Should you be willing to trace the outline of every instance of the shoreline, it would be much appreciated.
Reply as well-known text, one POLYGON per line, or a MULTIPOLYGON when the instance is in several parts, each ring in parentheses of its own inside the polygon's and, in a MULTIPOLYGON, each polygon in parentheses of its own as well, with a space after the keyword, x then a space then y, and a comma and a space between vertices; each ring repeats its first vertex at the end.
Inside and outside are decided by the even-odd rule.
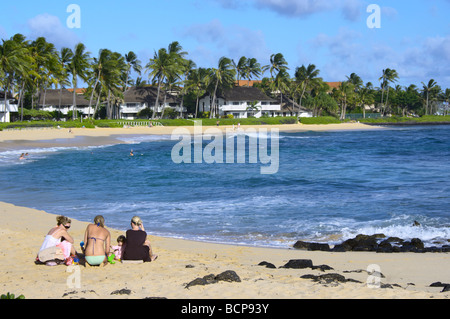
MULTIPOLYGON (((155 126, 153 127, 104 128, 73 128, 70 133, 68 129, 45 128, 35 129, 8 130, 0 131, 0 143, 5 142, 30 141, 63 140, 71 140, 77 137, 87 137, 108 138, 115 135, 170 135, 174 130, 179 129, 187 130, 192 134, 197 133, 199 129, 195 130, 195 126, 155 126)), ((243 131, 250 128, 257 129, 277 129, 281 132, 289 133, 315 131, 349 131, 372 130, 384 129, 385 128, 359 123, 342 123, 340 124, 322 124, 314 125, 294 124, 272 125, 242 125, 239 129, 243 131)), ((229 125, 222 125, 220 126, 201 126, 202 133, 209 133, 206 131, 212 131, 225 133, 228 130, 232 130, 233 127, 229 125)), ((236 128, 236 132, 240 131, 236 128)))
MULTIPOLYGON (((62 265, 52 267, 34 264, 34 259, 45 235, 55 224, 55 215, 42 211, 0 202, 0 239, 3 243, 2 262, 0 266, 0 284, 4 293, 22 294, 28 299, 87 299, 163 297, 169 299, 297 299, 301 298, 318 299, 359 299, 364 298, 387 299, 448 299, 450 292, 441 292, 443 287, 430 287, 431 283, 444 282, 450 278, 450 255, 446 253, 425 253, 378 254, 374 252, 328 252, 229 245, 151 236, 151 225, 146 226, 153 250, 159 257, 155 262, 139 264, 126 264, 118 262, 104 267, 80 267, 81 277, 81 288, 68 287, 68 267, 62 265), (233 271, 240 277, 240 282, 221 282, 186 287, 188 283, 211 274, 219 274, 229 270, 233 271), (289 260, 310 259, 314 266, 327 265, 333 269, 327 270, 314 269, 310 267, 300 269, 282 268, 289 260), (383 275, 380 287, 372 288, 367 286, 368 275, 367 270, 370 265, 377 265, 383 275), (325 283, 308 279, 310 275, 317 276, 338 274, 354 281, 325 283), (125 295, 110 295, 123 289, 132 291, 125 295), (261 261, 271 264, 276 268, 260 266, 261 261)), ((72 219, 70 234, 74 237, 76 250, 80 251, 79 244, 89 223, 72 219)), ((122 231, 109 228, 106 219, 106 227, 111 232, 112 244, 122 231)))

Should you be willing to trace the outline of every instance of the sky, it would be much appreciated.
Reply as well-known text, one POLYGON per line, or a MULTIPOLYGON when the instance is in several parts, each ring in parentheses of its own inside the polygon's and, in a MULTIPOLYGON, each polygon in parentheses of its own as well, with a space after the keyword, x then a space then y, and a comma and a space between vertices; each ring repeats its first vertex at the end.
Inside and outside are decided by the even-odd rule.
MULTIPOLYGON (((29 40, 43 35, 58 48, 67 47, 73 48, 78 42, 84 43, 93 56, 97 56, 100 49, 105 48, 125 54, 134 51, 144 66, 158 49, 167 47, 172 41, 178 41, 198 67, 216 67, 221 56, 225 56, 236 61, 241 57, 256 58, 261 65, 268 65, 271 54, 282 53, 288 63, 289 73, 293 76, 296 68, 303 65, 314 64, 320 71, 320 75, 326 82, 343 81, 352 73, 359 75, 365 83, 372 82, 378 88, 383 69, 389 68, 397 70, 399 77, 397 84, 404 86, 414 84, 421 88, 423 83, 433 79, 444 89, 450 87, 450 0, 369 0, 150 0, 145 1, 89 0, 52 0, 42 1, 30 0, 10 1, 2 0, 0 26, 0 38, 7 39, 18 33, 23 33, 29 40), (79 11, 68 10, 70 4, 78 5, 79 11), (379 11, 373 11, 371 5, 376 5, 379 11), (72 22, 80 22, 75 27, 72 22)), ((143 78, 147 80, 148 74, 143 74, 143 78)))

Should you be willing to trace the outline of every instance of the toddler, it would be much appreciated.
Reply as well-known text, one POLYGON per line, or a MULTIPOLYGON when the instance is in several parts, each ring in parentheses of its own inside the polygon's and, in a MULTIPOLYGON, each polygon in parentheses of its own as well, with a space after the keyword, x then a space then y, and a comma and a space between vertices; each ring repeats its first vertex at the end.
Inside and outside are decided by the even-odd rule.
POLYGON ((116 246, 111 246, 112 252, 115 256, 114 260, 120 260, 122 259, 122 255, 125 248, 126 240, 125 236, 121 235, 117 238, 117 241, 118 245, 116 246))

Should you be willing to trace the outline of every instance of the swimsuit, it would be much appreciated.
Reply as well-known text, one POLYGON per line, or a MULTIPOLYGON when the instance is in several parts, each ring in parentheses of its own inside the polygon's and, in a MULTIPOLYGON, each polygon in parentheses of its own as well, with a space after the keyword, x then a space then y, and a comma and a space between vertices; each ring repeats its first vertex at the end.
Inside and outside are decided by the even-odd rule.
POLYGON ((97 266, 104 262, 105 258, 105 255, 102 255, 98 256, 85 256, 85 261, 89 263, 89 265, 93 266, 97 266))
MULTIPOLYGON (((106 255, 100 255, 96 256, 85 256, 86 261, 92 266, 97 266, 101 264, 104 260, 106 255)), ((93 237, 88 238, 94 240, 94 245, 92 251, 94 255, 94 250, 95 244, 97 239, 104 241, 105 241, 104 239, 93 237)))

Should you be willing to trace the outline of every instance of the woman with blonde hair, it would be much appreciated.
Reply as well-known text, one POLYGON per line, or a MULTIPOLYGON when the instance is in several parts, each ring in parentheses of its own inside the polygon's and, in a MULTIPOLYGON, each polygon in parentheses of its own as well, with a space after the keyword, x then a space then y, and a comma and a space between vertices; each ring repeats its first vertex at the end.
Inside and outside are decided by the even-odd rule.
POLYGON ((147 234, 145 231, 144 226, 142 220, 138 216, 134 216, 131 220, 131 229, 126 231, 126 247, 123 253, 123 260, 142 260, 145 262, 155 261, 158 256, 153 254, 151 247, 150 242, 147 238, 147 234))
POLYGON ((109 254, 110 244, 110 232, 104 228, 105 222, 104 217, 98 214, 94 219, 94 224, 88 225, 85 232, 84 241, 86 245, 85 250, 84 248, 85 259, 88 264, 92 266, 105 265, 107 264, 107 258, 109 254))
POLYGON ((48 234, 45 237, 38 254, 37 260, 43 263, 47 263, 48 265, 52 265, 56 264, 54 260, 64 260, 67 266, 68 265, 72 264, 72 260, 71 255, 75 257, 76 253, 73 245, 75 240, 69 235, 68 231, 71 226, 71 221, 68 217, 60 215, 56 217, 57 225, 49 230, 48 234))

